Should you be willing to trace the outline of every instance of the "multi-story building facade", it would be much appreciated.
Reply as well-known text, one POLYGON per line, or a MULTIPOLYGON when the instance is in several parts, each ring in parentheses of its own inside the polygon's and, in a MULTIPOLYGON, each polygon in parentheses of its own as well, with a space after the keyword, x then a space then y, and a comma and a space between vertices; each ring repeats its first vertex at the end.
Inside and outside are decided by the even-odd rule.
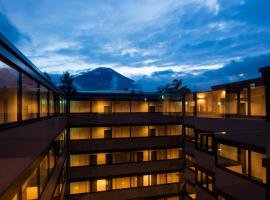
POLYGON ((69 99, 54 85, 17 49, 2 36, 0 36, 0 184, 0 200, 67 199, 73 200, 82 199, 168 199, 228 200, 256 199, 265 200, 270 198, 269 157, 270 100, 270 68, 261 68, 262 76, 255 79, 211 87, 211 91, 190 93, 179 99, 154 93, 120 92, 78 92, 69 99))

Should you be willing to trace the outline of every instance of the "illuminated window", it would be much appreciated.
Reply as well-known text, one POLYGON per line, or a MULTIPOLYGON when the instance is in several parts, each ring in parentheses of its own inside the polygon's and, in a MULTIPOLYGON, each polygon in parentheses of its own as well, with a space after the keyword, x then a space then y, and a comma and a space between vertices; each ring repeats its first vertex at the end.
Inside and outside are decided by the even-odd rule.
POLYGON ((93 127, 92 130, 92 139, 101 139, 108 138, 112 138, 112 134, 111 127, 93 127))
POLYGON ((195 106, 195 102, 193 98, 193 93, 189 93, 191 94, 186 95, 185 104, 185 111, 186 113, 184 114, 188 115, 193 116, 195 106))
POLYGON ((116 113, 129 112, 130 112, 130 102, 128 101, 112 101, 112 112, 116 113))
POLYGON ((38 87, 37 82, 34 81, 34 80, 27 76, 23 74, 22 75, 22 119, 25 120, 30 119, 37 118, 38 114, 38 87))
POLYGON ((265 87, 263 86, 256 86, 255 88, 251 88, 251 107, 251 115, 254 116, 264 116, 266 115, 265 100, 265 87))
POLYGON ((148 150, 143 150, 145 151, 132 151, 131 154, 131 161, 134 162, 138 162, 149 161, 149 154, 148 150))
POLYGON ((112 111, 111 101, 92 101, 92 112, 95 113, 111 113, 112 111))
POLYGON ((182 151, 182 149, 176 148, 174 149, 167 149, 167 159, 178 159, 182 156, 180 156, 182 151))
POLYGON ((70 140, 75 140, 90 139, 90 133, 91 129, 89 128, 70 128, 70 140))
POLYGON ((163 103, 159 102, 149 102, 149 112, 153 113, 156 112, 164 112, 163 109, 163 103))
POLYGON ((185 157, 186 159, 186 167, 192 171, 195 171, 195 156, 194 156, 190 154, 186 153, 185 157))
POLYGON ((128 126, 124 126, 126 127, 113 127, 112 130, 112 138, 126 138, 130 137, 130 127, 128 126))
POLYGON ((7 65, 0 61, 0 75, 1 79, 0 84, 0 124, 8 123, 17 121, 17 114, 18 110, 17 105, 17 99, 18 81, 18 77, 19 73, 15 70, 7 65))
POLYGON ((157 185, 164 184, 166 184, 166 173, 162 174, 157 174, 157 185))
POLYGON ((213 139, 214 135, 210 133, 211 134, 207 133, 199 133, 197 134, 196 147, 204 151, 206 151, 212 153, 213 151, 213 139))
POLYGON ((90 161, 91 165, 98 165, 111 164, 112 160, 112 154, 108 153, 98 153, 96 154, 92 154, 90 155, 91 159, 90 157, 91 160, 90 161))
POLYGON ((132 126, 131 129, 131 137, 148 137, 148 126, 132 126))
POLYGON ((231 93, 227 92, 226 94, 225 105, 225 110, 226 114, 237 114, 237 93, 231 93))
POLYGON ((100 192, 110 190, 109 186, 111 185, 109 184, 108 180, 104 179, 98 179, 100 180, 96 180, 92 182, 92 192, 100 192))
POLYGON ((49 93, 49 111, 51 116, 55 114, 55 96, 53 92, 51 90, 49 93))
POLYGON ((126 177, 122 178, 113 178, 112 181, 112 188, 113 190, 122 189, 130 188, 130 177, 126 177))
POLYGON ((91 109, 90 108, 90 102, 88 101, 70 101, 70 112, 73 113, 89 113, 91 109))
POLYGON ((156 156, 157 157, 157 160, 163 160, 167 159, 167 156, 165 148, 164 150, 160 149, 162 150, 157 150, 157 152, 156 150, 157 154, 155 157, 155 151, 152 151, 151 152, 151 156, 150 154, 151 157, 152 162, 153 161, 156 156), (154 154, 153 156, 153 152, 154 154))
POLYGON ((197 167, 196 180, 197 184, 202 187, 206 189, 211 192, 213 192, 213 187, 214 183, 213 178, 213 174, 199 167, 197 167))
POLYGON ((236 147, 231 146, 222 144, 219 144, 218 147, 218 163, 227 169, 235 172, 240 174, 247 175, 249 166, 248 159, 248 151, 244 149, 239 149, 236 147))
POLYGON ((52 148, 49 152, 49 170, 51 174, 54 169, 55 165, 55 158, 54 149, 52 148))
POLYGON ((155 126, 151 125, 150 127, 149 125, 149 135, 150 137, 155 136, 166 136, 166 126, 156 125, 155 126))
POLYGON ((167 183, 176 183, 180 182, 180 173, 178 172, 174 172, 172 173, 167 173, 167 183))
POLYGON ((130 152, 113 152, 112 155, 112 159, 114 164, 119 163, 125 163, 130 162, 130 152))
POLYGON ((132 101, 131 104, 131 112, 148 112, 148 102, 140 101, 132 101))
POLYGON ((182 125, 167 125, 167 136, 178 135, 182 135, 182 125))
POLYGON ((266 168, 262 166, 262 163, 263 159, 267 156, 264 154, 252 151, 251 152, 251 177, 256 180, 260 182, 266 183, 266 168))
POLYGON ((90 155, 88 154, 78 154, 74 155, 70 155, 70 167, 85 166, 91 165, 90 164, 90 155))
POLYGON ((22 190, 22 200, 34 200, 38 199, 38 194, 37 177, 37 169, 36 169, 29 178, 23 185, 22 190))
POLYGON ((138 177, 137 176, 133 176, 132 178, 131 176, 131 188, 138 187, 138 177))
POLYGON ((70 194, 75 194, 86 193, 90 192, 90 182, 88 181, 83 181, 81 182, 71 182, 70 185, 70 194))
POLYGON ((254 180, 259 182, 266 183, 266 170, 262 165, 262 161, 266 156, 265 154, 245 149, 235 146, 231 146, 223 144, 218 144, 218 151, 217 153, 218 165, 226 169, 245 176, 250 177, 254 180))
POLYGON ((193 128, 186 127, 185 130, 185 134, 186 140, 194 143, 195 141, 195 133, 193 128))
POLYGON ((45 87, 41 85, 40 86, 40 115, 41 117, 45 117, 48 116, 48 89, 45 87))

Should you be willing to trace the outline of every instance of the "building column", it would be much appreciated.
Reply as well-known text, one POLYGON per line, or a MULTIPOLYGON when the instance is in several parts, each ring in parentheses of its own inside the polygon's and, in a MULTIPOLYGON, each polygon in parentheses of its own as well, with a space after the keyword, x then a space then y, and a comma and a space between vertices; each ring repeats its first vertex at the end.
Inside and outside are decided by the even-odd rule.
POLYGON ((270 66, 262 68, 261 67, 260 71, 262 75, 263 83, 264 81, 265 91, 265 95, 266 111, 266 120, 269 121, 270 121, 270 66))

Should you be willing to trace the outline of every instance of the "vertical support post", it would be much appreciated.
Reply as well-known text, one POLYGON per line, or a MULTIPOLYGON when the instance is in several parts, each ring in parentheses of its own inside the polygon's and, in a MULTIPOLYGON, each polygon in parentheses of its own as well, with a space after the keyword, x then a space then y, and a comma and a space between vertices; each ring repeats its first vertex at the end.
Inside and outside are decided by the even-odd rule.
POLYGON ((263 83, 264 81, 265 91, 265 96, 266 112, 266 120, 269 121, 270 121, 270 66, 262 68, 261 67, 260 71, 262 75, 263 83))

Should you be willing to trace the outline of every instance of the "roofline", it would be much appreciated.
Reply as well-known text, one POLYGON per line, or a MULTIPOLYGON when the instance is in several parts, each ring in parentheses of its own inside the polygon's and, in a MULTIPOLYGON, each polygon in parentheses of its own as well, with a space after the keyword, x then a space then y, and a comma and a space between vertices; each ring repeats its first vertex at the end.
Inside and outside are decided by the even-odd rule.
POLYGON ((47 79, 41 71, 24 55, 20 51, 20 50, 13 45, 4 35, 0 33, 0 56, 2 56, 7 60, 13 64, 23 72, 26 73, 35 79, 42 84, 55 92, 59 93, 59 94, 64 96, 64 94, 59 90, 57 86, 47 79), (34 74, 32 73, 30 72, 34 72, 34 74), (3 49, 1 47, 2 45, 3 49))

